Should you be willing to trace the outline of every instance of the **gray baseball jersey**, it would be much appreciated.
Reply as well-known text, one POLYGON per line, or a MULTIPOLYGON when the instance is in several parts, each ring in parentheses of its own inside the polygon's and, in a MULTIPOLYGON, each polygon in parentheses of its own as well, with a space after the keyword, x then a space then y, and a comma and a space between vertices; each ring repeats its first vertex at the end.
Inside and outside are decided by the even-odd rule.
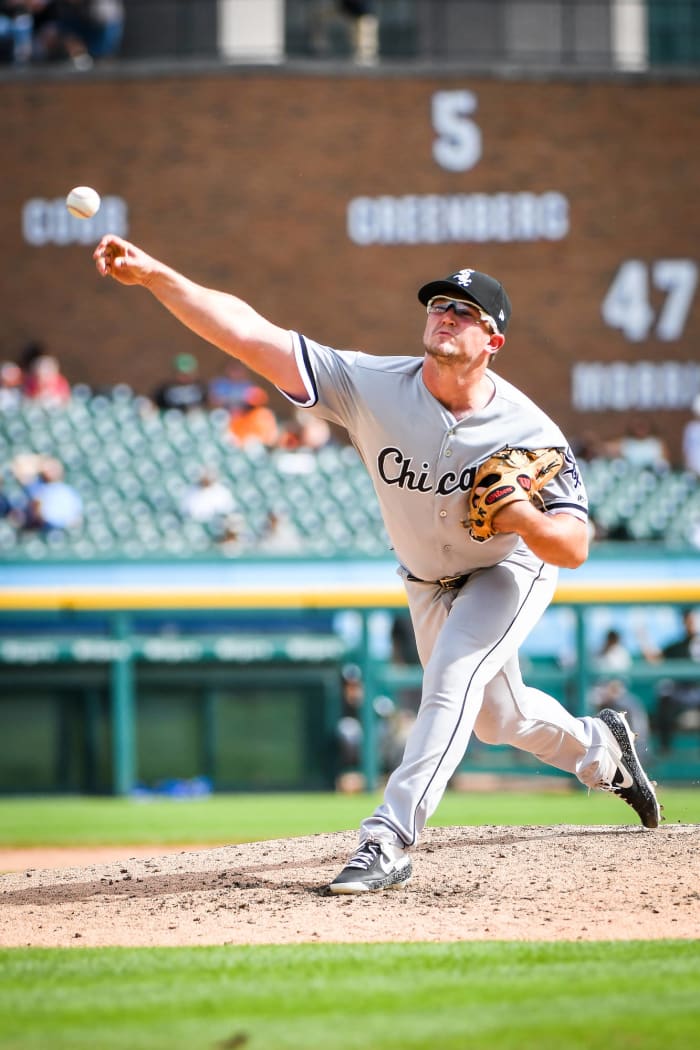
POLYGON ((571 772, 590 787, 613 778, 620 750, 599 718, 575 718, 555 698, 523 683, 517 651, 553 597, 558 570, 537 558, 515 534, 498 535, 484 543, 474 542, 462 524, 476 469, 486 458, 506 445, 529 448, 556 447, 566 451, 566 466, 542 491, 546 513, 566 512, 586 521, 586 496, 577 466, 561 431, 532 401, 498 375, 490 372, 495 394, 487 406, 459 421, 427 391, 422 376, 422 358, 377 356, 334 350, 293 334, 297 363, 306 387, 307 399, 296 402, 345 427, 372 477, 389 535, 399 560, 424 675, 421 703, 401 761, 387 781, 382 804, 362 822, 359 836, 401 847, 414 846, 465 752, 473 731, 485 743, 513 745, 560 769, 571 772), (460 576, 457 586, 444 588, 436 580, 460 576))
POLYGON ((372 479, 389 537, 400 562, 417 579, 432 581, 500 563, 523 544, 515 534, 498 535, 484 544, 472 540, 463 525, 467 507, 466 497, 480 463, 506 445, 528 448, 554 447, 566 450, 565 468, 541 491, 547 513, 566 512, 586 521, 587 501, 580 473, 562 432, 530 399, 496 373, 488 372, 496 391, 488 406, 458 421, 427 389, 422 378, 422 356, 384 357, 353 351, 337 351, 293 333, 297 363, 309 397, 301 404, 330 421, 345 427, 372 479))

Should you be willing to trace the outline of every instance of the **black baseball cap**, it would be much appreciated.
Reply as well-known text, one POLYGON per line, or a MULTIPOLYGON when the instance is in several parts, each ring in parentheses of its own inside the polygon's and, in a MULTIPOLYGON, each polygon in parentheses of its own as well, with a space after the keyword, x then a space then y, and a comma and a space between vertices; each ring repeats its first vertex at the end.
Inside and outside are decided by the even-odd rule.
POLYGON ((471 269, 463 269, 442 279, 430 282, 422 286, 418 292, 418 299, 425 306, 435 296, 444 296, 470 300, 480 307, 493 321, 497 329, 501 334, 505 333, 511 314, 511 303, 502 284, 487 274, 471 269))

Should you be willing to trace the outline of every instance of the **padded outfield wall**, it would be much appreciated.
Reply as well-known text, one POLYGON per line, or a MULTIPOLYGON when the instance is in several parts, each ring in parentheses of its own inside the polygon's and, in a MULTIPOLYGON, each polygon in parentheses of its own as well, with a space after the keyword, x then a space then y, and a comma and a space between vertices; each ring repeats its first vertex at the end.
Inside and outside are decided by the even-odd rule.
POLYGON ((679 456, 680 434, 700 385, 700 318, 698 307, 700 84, 696 81, 635 79, 494 79, 449 73, 430 76, 381 71, 331 73, 306 69, 237 69, 144 75, 122 70, 72 77, 11 78, 2 83, 3 196, 0 200, 0 232, 7 262, 3 270, 3 357, 14 358, 27 341, 38 339, 59 356, 70 379, 96 386, 124 382, 146 393, 168 372, 174 352, 195 352, 206 377, 221 368, 221 355, 178 327, 147 295, 100 281, 93 270, 89 251, 106 227, 126 234, 203 283, 237 291, 273 319, 336 346, 389 354, 419 352, 422 321, 414 291, 424 281, 462 267, 476 267, 499 275, 512 293, 514 315, 507 345, 496 363, 497 370, 535 396, 574 439, 591 430, 614 437, 639 415, 652 421, 679 456), (104 195, 104 207, 95 220, 81 223, 66 216, 61 198, 76 183, 91 183, 104 195))

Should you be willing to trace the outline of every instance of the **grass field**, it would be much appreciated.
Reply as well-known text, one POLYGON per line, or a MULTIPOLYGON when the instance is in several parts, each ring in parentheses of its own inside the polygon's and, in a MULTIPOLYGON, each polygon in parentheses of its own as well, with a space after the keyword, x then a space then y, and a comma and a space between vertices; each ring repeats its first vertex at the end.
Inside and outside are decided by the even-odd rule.
MULTIPOLYGON (((158 844, 206 845, 252 841, 354 829, 379 801, 379 795, 318 794, 215 795, 197 800, 156 799, 144 802, 127 799, 78 797, 64 798, 6 798, 0 801, 0 846, 122 845, 152 843, 155 851, 158 844)), ((637 821, 632 811, 618 799, 604 793, 578 790, 556 793, 447 793, 430 823, 434 826, 470 825, 633 824, 637 821)), ((659 793, 668 822, 700 823, 700 789, 671 788, 659 793)))
MULTIPOLYGON (((0 1050, 229 1050, 466 1050, 608 1050, 684 1050, 697 1045, 700 1028, 700 941, 549 943, 493 942, 174 948, 41 949, 19 948, 0 951, 0 1050)), ((379 796, 318 795, 219 795, 197 801, 54 798, 3 799, 0 803, 0 847, 152 843, 155 855, 160 844, 208 845, 354 829, 379 796)), ((634 815, 618 800, 604 794, 575 791, 558 794, 447 794, 432 823, 446 825, 595 824, 634 823, 634 815)), ((662 791, 669 822, 700 823, 700 789, 662 791)))
POLYGON ((697 979, 700 951, 696 942, 668 941, 647 943, 549 944, 502 943, 267 947, 256 948, 20 950, 1 952, 0 1043, 4 1050, 224 1050, 237 1047, 259 1050, 459 1050, 470 1048, 494 1050, 684 1050, 697 1045, 700 1010, 697 979))

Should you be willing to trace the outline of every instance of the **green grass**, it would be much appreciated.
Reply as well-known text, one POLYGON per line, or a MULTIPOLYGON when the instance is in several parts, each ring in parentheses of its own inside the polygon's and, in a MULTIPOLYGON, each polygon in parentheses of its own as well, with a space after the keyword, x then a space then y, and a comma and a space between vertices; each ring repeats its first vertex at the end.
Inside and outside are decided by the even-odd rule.
MULTIPOLYGON (((381 799, 379 795, 304 794, 214 795, 204 799, 179 801, 164 799, 142 802, 126 799, 77 797, 7 798, 0 801, 0 847, 117 844, 212 844, 251 841, 354 829, 381 799)), ((432 825, 483 825, 622 824, 637 822, 631 809, 610 795, 575 790, 559 794, 517 793, 447 793, 431 821, 432 825)), ((700 823, 700 789, 673 789, 660 792, 668 822, 700 823)))
POLYGON ((471 1048, 494 1050, 680 1050, 697 1045, 700 1005, 697 992, 700 948, 696 941, 558 944, 526 943, 323 945, 173 949, 20 949, 0 952, 0 1046, 5 1050, 94 1050, 200 1050, 241 1046, 253 1050, 460 1050, 471 1048))

